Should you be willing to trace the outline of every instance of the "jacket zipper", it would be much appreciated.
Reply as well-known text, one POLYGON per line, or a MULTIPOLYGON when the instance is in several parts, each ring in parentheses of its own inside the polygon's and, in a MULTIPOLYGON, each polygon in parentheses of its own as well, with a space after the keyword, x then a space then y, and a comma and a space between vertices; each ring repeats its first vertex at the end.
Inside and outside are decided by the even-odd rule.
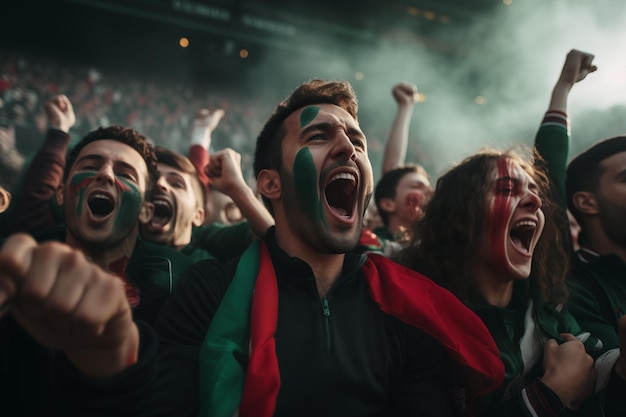
POLYGON ((330 314, 328 299, 324 298, 322 301, 322 310, 324 318, 324 330, 327 352, 330 353, 331 345, 330 324, 329 320, 330 314))

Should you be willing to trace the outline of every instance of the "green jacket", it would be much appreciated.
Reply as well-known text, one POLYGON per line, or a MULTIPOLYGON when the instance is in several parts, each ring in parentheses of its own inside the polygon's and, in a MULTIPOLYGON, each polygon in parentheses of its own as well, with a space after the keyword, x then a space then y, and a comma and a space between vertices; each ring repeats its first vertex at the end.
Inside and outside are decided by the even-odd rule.
MULTIPOLYGON (((530 280, 515 282, 512 301, 508 307, 502 308, 490 305, 483 299, 475 299, 470 306, 486 324, 499 349, 501 358, 505 366, 505 379, 501 389, 482 401, 480 407, 484 411, 478 415, 503 417, 512 416, 551 415, 564 411, 562 403, 556 394, 538 379, 543 375, 543 356, 544 346, 550 338, 562 343, 561 333, 570 333, 580 336, 588 350, 600 349, 602 345, 597 339, 584 334, 575 319, 567 310, 554 308, 544 303, 540 296, 531 290, 530 280)), ((574 415, 587 416, 601 416, 598 404, 594 400, 585 405, 584 412, 574 415)))
MULTIPOLYGON (((604 372, 598 372, 596 387, 608 385, 601 395, 604 403, 604 412, 606 416, 626 416, 626 381, 610 371, 616 355, 611 356, 619 346, 617 331, 617 320, 626 313, 626 264, 616 255, 598 256, 585 247, 584 236, 580 236, 579 241, 583 248, 571 256, 571 268, 567 283, 570 294, 567 307, 582 328, 601 340, 604 348, 588 353, 596 359, 596 371, 604 368, 604 372)), ((549 176, 555 191, 557 200, 566 212, 567 204, 565 186, 570 139, 570 135, 567 114, 548 111, 535 138, 535 147, 545 161, 549 176)), ((566 244, 570 244, 569 237, 569 226, 563 224, 559 226, 565 230, 566 244)))
POLYGON ((217 259, 224 262, 237 257, 241 256, 254 239, 253 233, 247 222, 244 222, 233 225, 226 225, 219 223, 215 223, 194 228, 192 234, 192 240, 188 245, 181 249, 182 253, 190 257, 196 262, 205 259, 217 259))

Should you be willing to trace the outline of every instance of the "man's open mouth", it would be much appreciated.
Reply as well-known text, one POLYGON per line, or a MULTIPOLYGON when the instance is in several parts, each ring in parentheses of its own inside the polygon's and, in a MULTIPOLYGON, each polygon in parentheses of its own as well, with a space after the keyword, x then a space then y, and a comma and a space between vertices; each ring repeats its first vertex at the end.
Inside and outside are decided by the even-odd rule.
POLYGON ((333 212, 340 217, 349 219, 353 214, 357 196, 357 182, 354 174, 343 172, 335 175, 326 186, 325 195, 328 205, 333 212))
POLYGON ((513 227, 510 232, 510 237, 515 246, 524 252, 528 253, 530 252, 531 244, 537 228, 537 222, 530 220, 523 220, 516 223, 513 227))
POLYGON ((114 203, 113 199, 109 195, 101 193, 94 193, 89 197, 87 202, 89 209, 94 217, 95 218, 102 218, 108 216, 113 211, 114 207, 114 203))
POLYGON ((172 206, 169 201, 162 199, 157 198, 153 200, 153 203, 155 208, 153 217, 151 221, 152 225, 157 226, 163 226, 167 224, 171 220, 173 212, 172 206))

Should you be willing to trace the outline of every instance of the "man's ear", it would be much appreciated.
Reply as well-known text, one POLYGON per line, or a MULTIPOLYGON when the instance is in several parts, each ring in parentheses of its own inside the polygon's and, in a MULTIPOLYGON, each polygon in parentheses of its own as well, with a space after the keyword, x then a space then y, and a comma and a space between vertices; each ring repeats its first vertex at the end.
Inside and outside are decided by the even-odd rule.
POLYGON ((58 206, 61 207, 63 206, 64 200, 63 192, 64 190, 64 184, 62 183, 58 185, 56 191, 56 201, 58 206))
POLYGON ((386 213, 394 213, 396 210, 396 204, 394 200, 390 198, 382 198, 379 203, 381 209, 386 213))
POLYGON ((11 193, 7 190, 4 187, 0 186, 0 213, 2 213, 6 211, 10 205, 11 199, 11 193))
POLYGON ((194 216, 192 223, 194 226, 198 227, 203 225, 205 217, 205 212, 204 208, 198 207, 194 216))
POLYGON ((153 203, 152 202, 144 201, 142 204, 139 214, 138 220, 141 224, 145 224, 149 223, 153 216, 155 207, 153 203))
POLYGON ((580 212, 589 215, 597 215, 599 211, 598 204, 597 200, 594 194, 588 191, 582 191, 574 194, 572 198, 573 205, 580 212))
POLYGON ((259 172, 257 179, 257 189, 260 194, 266 198, 270 200, 276 200, 280 198, 282 194, 281 184, 280 177, 277 171, 272 169, 266 169, 259 172))

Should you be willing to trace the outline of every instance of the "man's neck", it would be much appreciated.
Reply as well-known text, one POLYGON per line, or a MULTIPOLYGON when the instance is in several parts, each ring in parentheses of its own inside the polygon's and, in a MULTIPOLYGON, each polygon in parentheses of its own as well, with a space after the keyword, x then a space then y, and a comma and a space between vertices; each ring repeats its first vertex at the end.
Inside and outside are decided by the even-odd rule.
POLYGON ((192 237, 192 233, 193 229, 190 227, 185 233, 181 235, 176 237, 170 246, 171 247, 176 250, 179 251, 191 243, 192 237))
POLYGON ((312 270, 314 275, 318 292, 320 299, 325 298, 334 284, 341 275, 343 268, 343 264, 345 257, 345 253, 337 254, 332 254, 322 253, 314 250, 305 242, 300 241, 292 235, 281 236, 277 229, 276 234, 276 244, 290 256, 299 258, 306 262, 312 270))
POLYGON ((618 244, 608 237, 603 231, 595 232, 596 228, 591 228, 590 231, 585 231, 582 235, 579 241, 581 246, 595 252, 600 255, 614 254, 620 257, 626 263, 626 247, 618 244))
POLYGON ((389 218, 388 224, 387 224, 386 228, 393 236, 397 237, 396 240, 403 240, 407 238, 409 233, 411 233, 411 225, 409 225, 397 218, 389 218))
POLYGON ((122 240, 115 246, 103 249, 101 245, 91 245, 88 243, 79 242, 68 230, 65 242, 71 246, 82 250, 86 257, 106 271, 119 275, 119 267, 120 263, 126 264, 131 257, 137 242, 138 233, 135 231, 122 240))

